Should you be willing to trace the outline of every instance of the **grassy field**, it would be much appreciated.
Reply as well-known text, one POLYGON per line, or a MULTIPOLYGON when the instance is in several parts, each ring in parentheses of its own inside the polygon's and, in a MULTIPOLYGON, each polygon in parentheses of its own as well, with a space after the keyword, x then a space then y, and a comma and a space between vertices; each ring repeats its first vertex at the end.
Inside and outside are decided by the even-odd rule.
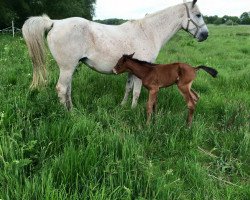
POLYGON ((210 26, 210 35, 207 41, 200 44, 184 32, 180 32, 163 48, 158 57, 157 62, 162 63, 181 61, 196 65, 204 64, 216 68, 219 72, 218 78, 214 79, 201 70, 192 87, 201 95, 195 114, 193 126, 190 130, 184 125, 187 112, 184 100, 178 92, 176 86, 160 91, 156 125, 145 126, 146 116, 145 107, 147 92, 144 88, 136 109, 130 109, 131 100, 125 107, 120 106, 124 91, 126 75, 116 76, 98 74, 82 64, 74 75, 73 84, 73 96, 74 110, 68 114, 59 103, 55 89, 58 75, 58 68, 52 57, 48 56, 48 68, 50 78, 48 86, 40 91, 29 91, 32 75, 32 67, 24 40, 20 37, 13 38, 7 35, 0 35, 0 200, 57 199, 139 199, 179 199, 183 200, 190 199, 233 199, 250 200, 250 27, 244 26, 227 27, 223 26, 210 26))

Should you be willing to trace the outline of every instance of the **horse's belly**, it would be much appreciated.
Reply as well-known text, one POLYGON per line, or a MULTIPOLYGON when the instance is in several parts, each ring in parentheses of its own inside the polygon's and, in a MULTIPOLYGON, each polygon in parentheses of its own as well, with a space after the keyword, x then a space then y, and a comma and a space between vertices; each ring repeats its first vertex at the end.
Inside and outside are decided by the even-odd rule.
POLYGON ((111 74, 112 72, 113 67, 114 69, 115 64, 114 62, 110 62, 108 63, 104 61, 102 62, 101 58, 99 62, 98 61, 94 61, 89 59, 88 58, 85 62, 86 65, 92 69, 98 72, 106 74, 111 74))

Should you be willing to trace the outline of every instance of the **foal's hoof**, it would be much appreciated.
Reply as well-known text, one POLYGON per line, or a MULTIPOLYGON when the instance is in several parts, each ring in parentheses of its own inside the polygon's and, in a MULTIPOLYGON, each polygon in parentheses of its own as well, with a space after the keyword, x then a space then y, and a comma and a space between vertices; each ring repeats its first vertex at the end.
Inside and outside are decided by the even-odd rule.
POLYGON ((189 128, 189 130, 192 126, 192 122, 187 122, 187 128, 189 128))

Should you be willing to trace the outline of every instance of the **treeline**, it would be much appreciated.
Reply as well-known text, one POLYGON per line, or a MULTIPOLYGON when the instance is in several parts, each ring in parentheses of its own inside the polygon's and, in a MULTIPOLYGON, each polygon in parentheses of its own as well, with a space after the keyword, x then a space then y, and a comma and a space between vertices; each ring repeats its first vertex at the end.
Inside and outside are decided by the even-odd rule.
POLYGON ((119 25, 127 21, 128 20, 114 18, 110 18, 110 19, 99 20, 95 20, 95 22, 102 23, 102 24, 115 25, 119 25))
POLYGON ((21 27, 23 23, 29 16, 33 16, 40 15, 45 13, 49 16, 54 19, 60 19, 74 16, 83 17, 87 19, 92 19, 94 15, 95 7, 96 0, 0 0, 0 29, 10 26, 12 20, 14 20, 17 27, 21 27))
MULTIPOLYGON (((222 17, 218 17, 217 15, 213 16, 204 16, 204 20, 206 24, 214 24, 218 25, 222 24, 231 25, 236 25, 240 24, 245 25, 250 25, 250 13, 244 12, 240 17, 234 16, 230 16, 226 15, 222 17)), ((109 19, 101 20, 95 20, 96 22, 105 24, 114 25, 118 25, 123 23, 127 21, 128 20, 113 18, 109 19)))
MULTIPOLYGON (((5 28, 11 25, 11 21, 14 20, 17 27, 21 27, 24 21, 30 16, 34 16, 44 14, 48 14, 51 18, 55 19, 59 19, 76 16, 81 17, 92 20, 95 12, 95 6, 96 0, 35 0, 0 0, 0 29, 5 28)), ((239 17, 226 15, 222 17, 214 16, 204 16, 204 19, 207 24, 223 24, 232 25, 241 24, 250 25, 250 13, 245 12, 239 17)), ((123 23, 128 20, 112 18, 114 19, 96 20, 96 22, 113 25, 117 25, 123 23)))
POLYGON ((245 25, 250 25, 250 12, 244 12, 240 17, 234 16, 230 16, 226 15, 222 17, 218 17, 217 15, 213 16, 204 16, 204 19, 207 24, 213 24, 218 25, 222 24, 231 25, 236 25, 240 24, 245 25))

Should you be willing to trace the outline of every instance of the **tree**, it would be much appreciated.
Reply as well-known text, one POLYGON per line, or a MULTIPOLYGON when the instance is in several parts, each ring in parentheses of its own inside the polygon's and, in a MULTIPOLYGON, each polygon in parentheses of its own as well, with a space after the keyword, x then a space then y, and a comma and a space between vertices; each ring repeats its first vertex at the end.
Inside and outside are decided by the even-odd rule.
POLYGON ((223 24, 223 19, 221 18, 217 18, 214 22, 215 25, 218 25, 223 24))
POLYGON ((77 17, 75 16, 82 17, 92 20, 92 19, 94 15, 94 8, 95 0, 66 0, 62 1, 54 0, 43 0, 46 2, 46 6, 44 9, 45 13, 47 13, 51 18, 55 18, 60 19, 70 17, 77 17))
POLYGON ((96 22, 104 24, 113 25, 119 25, 127 21, 128 20, 113 18, 109 19, 101 20, 95 20, 96 22))
POLYGON ((236 16, 230 16, 226 15, 222 17, 223 23, 225 23, 227 25, 235 25, 240 23, 240 19, 236 16))
POLYGON ((219 18, 216 14, 215 16, 204 16, 204 19, 207 24, 214 24, 216 20, 217 22, 219 18))
POLYGON ((232 20, 230 19, 226 21, 225 24, 226 25, 230 26, 235 25, 239 25, 232 20))
POLYGON ((22 4, 20 1, 20 0, 15 1, 15 2, 12 0, 0 0, 0 28, 3 28, 11 25, 11 21, 13 20, 18 21, 20 18, 19 11, 25 12, 26 9, 25 8, 21 8, 22 4))
POLYGON ((245 12, 240 16, 240 20, 241 24, 250 24, 250 18, 249 13, 245 12))
POLYGON ((33 16, 40 15, 45 13, 52 18, 56 19, 60 19, 70 17, 77 17, 75 16, 82 17, 92 20, 94 15, 95 7, 96 0, 59 0, 61 1, 55 0, 0 0, 0 28, 6 27, 10 25, 12 20, 14 20, 16 25, 20 28, 24 22, 29 16, 33 16))

